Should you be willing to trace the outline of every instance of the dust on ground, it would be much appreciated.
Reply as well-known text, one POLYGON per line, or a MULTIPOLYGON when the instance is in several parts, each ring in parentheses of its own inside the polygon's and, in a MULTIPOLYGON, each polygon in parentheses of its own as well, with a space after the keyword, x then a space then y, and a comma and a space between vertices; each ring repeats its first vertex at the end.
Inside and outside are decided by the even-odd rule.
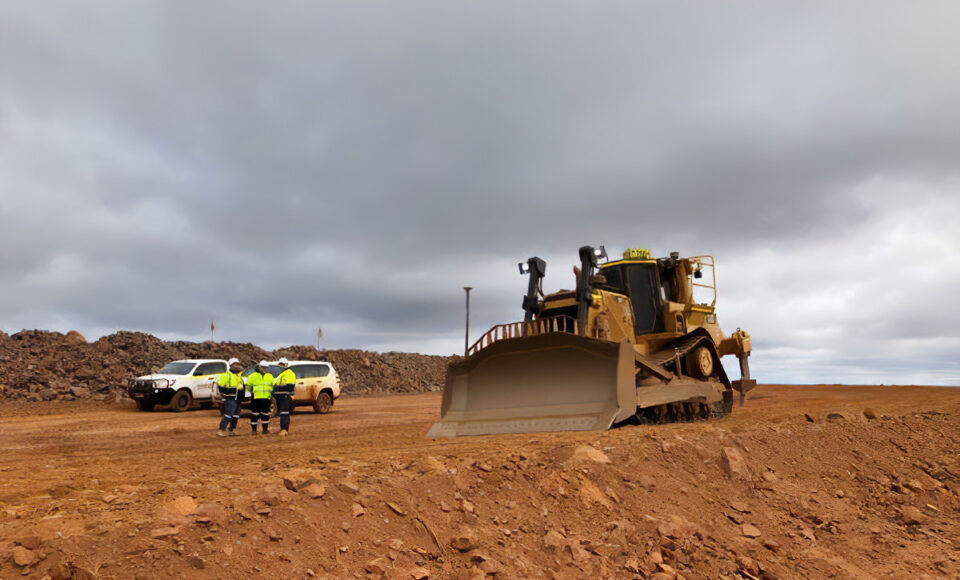
POLYGON ((244 419, 237 438, 216 438, 216 411, 138 413, 130 407, 78 401, 8 405, 0 408, 0 577, 100 578, 243 577, 316 578, 369 577, 410 578, 808 578, 957 577, 960 552, 958 436, 960 389, 915 387, 763 386, 727 419, 692 423, 626 427, 604 432, 504 435, 434 441, 423 436, 438 414, 440 394, 344 398, 330 415, 294 414, 291 437, 252 436, 244 419))

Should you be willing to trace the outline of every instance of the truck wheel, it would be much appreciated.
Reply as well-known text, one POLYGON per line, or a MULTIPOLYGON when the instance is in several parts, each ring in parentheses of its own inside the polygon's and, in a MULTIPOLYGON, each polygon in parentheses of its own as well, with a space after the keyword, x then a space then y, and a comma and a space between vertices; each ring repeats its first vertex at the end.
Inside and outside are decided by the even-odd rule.
POLYGON ((152 411, 154 409, 155 403, 146 401, 136 401, 137 407, 139 411, 146 412, 152 411))
POLYGON ((317 398, 313 401, 313 409, 315 413, 325 414, 331 411, 333 402, 331 395, 325 391, 318 394, 317 398))
POLYGON ((181 390, 174 395, 170 403, 170 407, 173 411, 180 412, 188 410, 192 405, 192 397, 189 391, 185 390, 181 390))

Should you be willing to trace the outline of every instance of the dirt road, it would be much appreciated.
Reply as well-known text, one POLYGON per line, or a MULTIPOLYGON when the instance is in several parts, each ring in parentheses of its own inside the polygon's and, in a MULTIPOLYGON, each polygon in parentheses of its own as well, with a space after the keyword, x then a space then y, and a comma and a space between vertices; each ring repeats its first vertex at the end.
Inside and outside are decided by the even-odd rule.
POLYGON ((251 436, 244 418, 236 438, 214 437, 218 417, 214 411, 139 413, 129 408, 88 403, 30 403, 0 407, 0 576, 107 578, 238 577, 538 577, 748 578, 753 577, 957 577, 960 540, 959 389, 908 387, 766 386, 727 419, 698 423, 627 427, 603 433, 528 434, 433 441, 422 437, 438 414, 439 394, 342 399, 331 415, 295 414, 290 438, 251 436))

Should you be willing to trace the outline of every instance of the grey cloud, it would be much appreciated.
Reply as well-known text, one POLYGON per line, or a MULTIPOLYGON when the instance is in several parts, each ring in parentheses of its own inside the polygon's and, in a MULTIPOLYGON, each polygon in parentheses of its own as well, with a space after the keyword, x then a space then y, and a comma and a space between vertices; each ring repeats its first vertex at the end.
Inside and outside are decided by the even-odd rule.
MULTIPOLYGON (((462 285, 476 285, 475 328, 516 318, 522 285, 513 264, 535 253, 550 258, 549 286, 569 286, 576 247, 585 243, 653 246, 656 251, 713 252, 742 273, 757 248, 779 248, 796 258, 795 248, 828 241, 847 254, 856 254, 864 242, 849 232, 867 231, 918 200, 871 200, 870 180, 914 180, 932 185, 924 203, 935 204, 948 190, 960 153, 960 82, 950 55, 957 53, 951 6, 907 7, 891 4, 767 4, 762 6, 539 3, 232 3, 193 5, 140 2, 56 6, 9 2, 0 8, 0 213, 4 248, 0 317, 3 327, 52 323, 106 331, 121 326, 201 339, 209 317, 217 318, 228 337, 270 344, 310 341, 317 325, 335 329, 328 339, 338 346, 397 344, 416 351, 429 335, 456 351, 462 322, 462 285), (64 285, 50 272, 59 265, 80 264, 64 285)), ((751 285, 729 276, 721 300, 721 320, 739 326, 738 316, 760 326, 772 345, 807 344, 802 336, 770 326, 784 300, 805 298, 816 283, 751 285), (743 306, 762 294, 761 315, 743 306)), ((899 312, 897 303, 884 304, 883 328, 849 319, 835 324, 845 336, 957 336, 955 314, 932 326, 899 312)), ((773 360, 770 371, 789 379, 773 360)))

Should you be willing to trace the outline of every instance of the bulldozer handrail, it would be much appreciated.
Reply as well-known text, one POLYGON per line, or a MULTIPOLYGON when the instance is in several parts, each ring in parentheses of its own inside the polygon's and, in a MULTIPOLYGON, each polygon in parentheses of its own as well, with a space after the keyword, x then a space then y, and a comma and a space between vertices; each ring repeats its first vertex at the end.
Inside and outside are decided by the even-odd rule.
POLYGON ((528 322, 522 321, 497 325, 493 326, 468 348, 468 356, 475 354, 484 348, 500 340, 553 333, 561 333, 578 334, 578 325, 575 318, 568 316, 556 316, 552 317, 542 318, 528 322))

